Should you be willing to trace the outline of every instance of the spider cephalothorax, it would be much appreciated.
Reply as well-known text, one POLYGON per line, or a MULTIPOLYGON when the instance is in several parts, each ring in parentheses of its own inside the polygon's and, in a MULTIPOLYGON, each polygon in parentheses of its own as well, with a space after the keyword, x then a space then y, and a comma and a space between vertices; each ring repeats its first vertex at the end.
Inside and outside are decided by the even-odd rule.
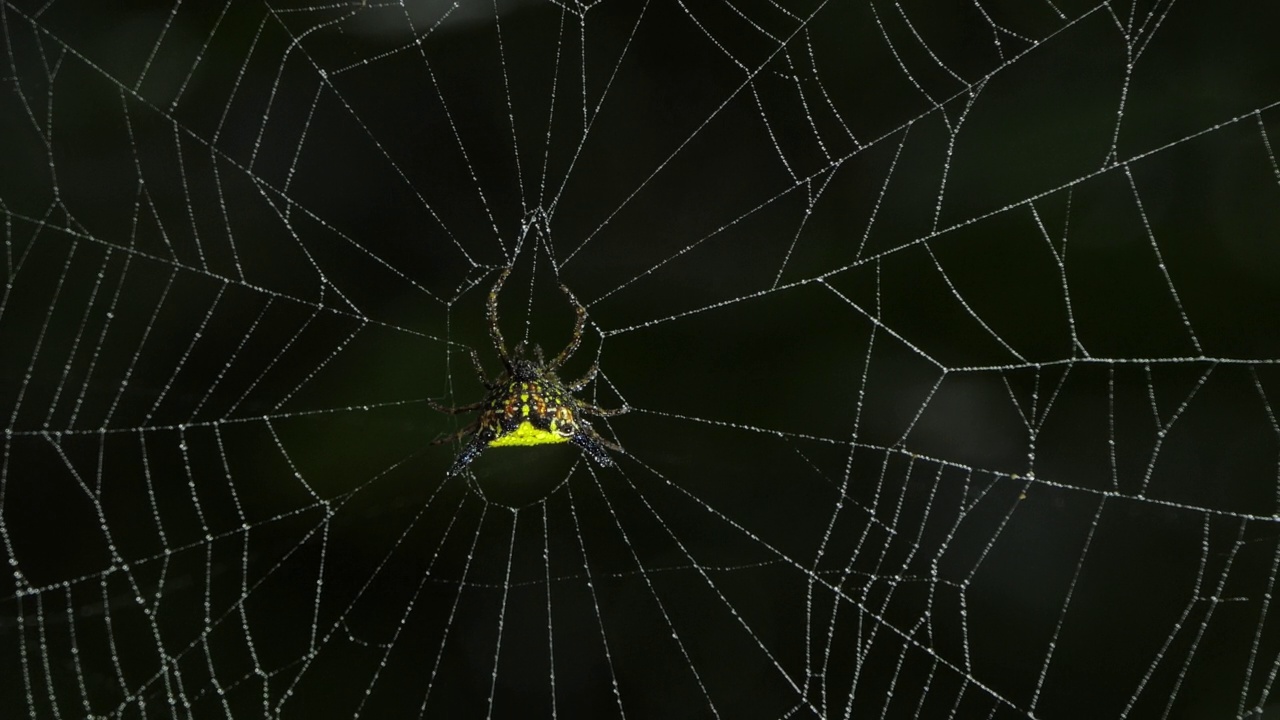
POLYGON ((581 341, 586 319, 586 310, 567 287, 560 285, 576 310, 576 321, 570 343, 550 362, 545 361, 540 347, 534 346, 534 358, 525 357, 525 343, 518 344, 512 353, 508 353, 498 325, 497 300, 501 288, 510 271, 509 266, 499 276, 488 296, 487 311, 490 336, 504 367, 503 373, 494 380, 487 379, 475 351, 471 350, 471 359, 488 393, 480 402, 452 408, 429 401, 434 408, 447 413, 480 412, 474 422, 452 435, 435 442, 442 443, 470 434, 470 438, 451 466, 448 475, 459 474, 488 447, 521 446, 568 442, 577 445, 599 465, 608 466, 614 464, 606 449, 621 450, 618 446, 597 434, 587 419, 586 415, 609 416, 626 412, 627 408, 604 410, 572 396, 593 380, 599 369, 594 362, 583 378, 571 383, 562 382, 555 372, 576 352, 581 341))

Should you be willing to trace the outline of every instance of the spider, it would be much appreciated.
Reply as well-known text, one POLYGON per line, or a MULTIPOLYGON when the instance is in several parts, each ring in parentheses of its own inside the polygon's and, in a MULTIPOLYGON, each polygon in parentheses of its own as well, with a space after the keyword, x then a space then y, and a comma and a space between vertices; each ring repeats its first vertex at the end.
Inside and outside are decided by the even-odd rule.
POLYGON ((452 408, 427 400, 435 410, 452 414, 480 411, 475 421, 457 432, 431 443, 442 444, 470 434, 470 439, 459 453, 448 472, 448 476, 458 475, 488 447, 526 446, 569 442, 576 445, 600 466, 612 466, 613 461, 606 449, 622 452, 620 447, 597 434, 585 416, 607 417, 627 412, 630 408, 602 409, 572 396, 595 378, 599 366, 594 362, 582 378, 572 383, 563 382, 555 373, 579 347, 586 322, 586 309, 565 285, 560 286, 576 310, 576 321, 569 344, 548 363, 540 347, 534 346, 534 359, 525 358, 525 342, 518 343, 513 353, 508 353, 498 323, 497 301, 499 293, 512 268, 508 267, 499 275, 488 296, 487 313, 489 334, 505 369, 496 379, 488 380, 474 348, 470 350, 471 360, 487 393, 479 402, 452 408))

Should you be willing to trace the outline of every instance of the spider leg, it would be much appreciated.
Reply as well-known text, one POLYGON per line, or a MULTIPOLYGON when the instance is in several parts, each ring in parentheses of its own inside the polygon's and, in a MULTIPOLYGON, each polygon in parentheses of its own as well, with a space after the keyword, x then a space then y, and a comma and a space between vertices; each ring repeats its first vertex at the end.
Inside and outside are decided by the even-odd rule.
POLYGON ((430 445, 438 445, 448 443, 460 438, 467 434, 476 430, 479 426, 478 420, 449 435, 431 441, 430 445))
POLYGON ((566 285, 561 284, 561 289, 568 297, 575 309, 576 316, 574 329, 569 344, 552 360, 547 369, 553 371, 557 369, 570 358, 580 345, 586 322, 586 310, 566 285))
POLYGON ((626 453, 621 447, 599 435, 589 424, 584 422, 577 433, 570 438, 570 442, 582 449, 593 460, 602 467, 608 467, 616 464, 606 451, 606 449, 622 453, 626 453))
POLYGON ((483 387, 490 389, 491 385, 486 375, 483 367, 479 359, 478 354, 474 348, 469 348, 469 353, 471 361, 475 369, 483 387))
POLYGON ((600 466, 607 467, 614 465, 613 460, 606 451, 606 441, 592 433, 580 433, 569 440, 581 449, 600 466))
POLYGON ((448 471, 446 476, 457 476, 480 455, 493 439, 494 434, 491 430, 480 429, 463 448, 448 471))
POLYGON ((608 417, 621 415, 630 412, 632 408, 625 405, 623 407, 612 409, 601 408, 591 404, 582 401, 578 401, 579 407, 584 411, 592 415, 599 417, 608 417))
POLYGON ((594 379, 598 372, 598 362, 593 362, 586 374, 576 381, 566 384, 565 387, 570 393, 576 393, 582 389, 594 379))
POLYGON ((451 414, 459 414, 476 411, 484 406, 484 400, 463 406, 453 407, 445 406, 429 398, 425 400, 432 408, 440 412, 451 414))
POLYGON ((501 273, 489 293, 487 303, 487 311, 490 337, 506 369, 511 370, 510 356, 507 351, 498 323, 498 313, 497 306, 498 296, 503 285, 511 270, 509 265, 501 273))

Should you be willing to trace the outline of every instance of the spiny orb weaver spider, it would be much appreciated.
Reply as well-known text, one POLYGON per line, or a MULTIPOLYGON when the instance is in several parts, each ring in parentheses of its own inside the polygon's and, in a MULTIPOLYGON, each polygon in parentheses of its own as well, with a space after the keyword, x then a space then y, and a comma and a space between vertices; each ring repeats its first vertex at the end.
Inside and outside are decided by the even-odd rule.
POLYGON ((569 442, 576 445, 601 466, 612 466, 613 461, 606 449, 622 452, 620 447, 597 434, 585 416, 607 417, 628 412, 628 407, 606 410, 572 397, 594 379, 599 365, 594 362, 582 378, 572 383, 561 382, 556 372, 580 346, 586 319, 586 309, 565 285, 560 286, 576 310, 576 321, 569 344, 549 363, 545 361, 540 347, 535 345, 533 361, 525 357, 525 342, 519 343, 509 355, 498 324, 497 302, 499 293, 512 268, 508 267, 499 275, 488 296, 487 313, 489 334, 505 370, 494 380, 487 378, 474 347, 470 351, 471 360, 487 393, 480 402, 452 408, 427 400, 432 407, 442 412, 453 414, 480 411, 476 420, 459 431, 431 444, 442 444, 470 434, 470 439, 460 452, 448 472, 448 476, 458 475, 488 447, 523 446, 569 442))

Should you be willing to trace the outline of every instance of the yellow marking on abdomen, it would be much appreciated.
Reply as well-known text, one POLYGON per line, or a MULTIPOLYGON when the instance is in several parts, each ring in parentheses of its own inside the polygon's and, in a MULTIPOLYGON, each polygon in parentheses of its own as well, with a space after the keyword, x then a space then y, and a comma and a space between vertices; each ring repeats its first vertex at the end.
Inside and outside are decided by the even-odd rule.
POLYGON ((489 447, 520 446, 527 446, 568 442, 568 438, 551 431, 537 428, 529 421, 523 421, 515 430, 499 436, 489 443, 489 447))

